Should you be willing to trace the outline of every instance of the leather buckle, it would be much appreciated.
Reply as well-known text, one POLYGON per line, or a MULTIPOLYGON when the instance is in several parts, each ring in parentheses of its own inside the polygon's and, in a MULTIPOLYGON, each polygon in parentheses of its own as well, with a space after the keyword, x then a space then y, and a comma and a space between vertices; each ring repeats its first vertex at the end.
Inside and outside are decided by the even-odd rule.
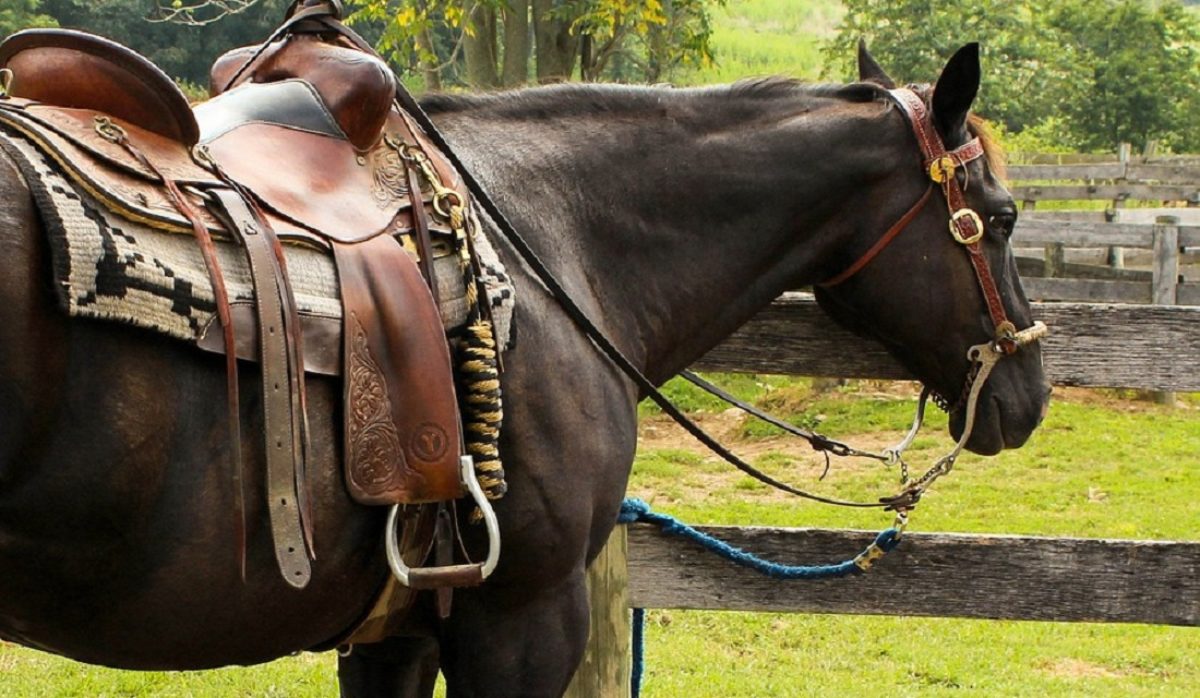
POLYGON ((957 210, 952 214, 949 223, 949 228, 952 235, 956 241, 964 245, 970 245, 979 241, 982 237, 984 233, 984 227, 981 218, 973 209, 965 208, 957 210), (964 237, 961 232, 959 226, 959 221, 965 218, 969 219, 973 224, 976 232, 968 237, 964 237))
POLYGON ((954 159, 947 154, 932 160, 929 164, 929 176, 932 181, 939 184, 945 183, 954 177, 956 166, 954 159))

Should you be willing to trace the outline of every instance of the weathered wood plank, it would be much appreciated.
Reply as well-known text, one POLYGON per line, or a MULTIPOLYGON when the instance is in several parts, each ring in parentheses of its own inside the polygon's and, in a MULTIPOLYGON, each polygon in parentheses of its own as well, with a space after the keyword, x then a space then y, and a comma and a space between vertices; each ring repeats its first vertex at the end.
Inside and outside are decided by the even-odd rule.
MULTIPOLYGON (((1041 164, 1019 165, 1010 165, 1007 169, 1007 178, 1012 181, 1045 180, 1111 180, 1127 178, 1127 165, 1117 162, 1097 163, 1041 164)), ((1200 180, 1200 175, 1193 180, 1200 180)))
POLYGON ((1152 302, 1161 305, 1172 305, 1176 303, 1176 291, 1178 284, 1179 258, 1179 238, 1178 218, 1165 216, 1160 218, 1153 228, 1153 261, 1152 302))
POLYGON ((563 698, 617 698, 629 694, 632 666, 630 648, 630 613, 627 559, 628 555, 626 526, 618 526, 601 552, 588 569, 587 583, 589 596, 592 600, 590 607, 589 639, 585 655, 563 698))
MULTIPOLYGON (((1014 246, 1037 246, 1060 243, 1068 247, 1105 247, 1113 245, 1128 247, 1150 248, 1153 244, 1153 219, 1147 223, 1105 222, 1096 221, 1088 222, 1061 220, 1028 219, 1024 217, 1019 219, 1014 230, 1013 241, 1014 246)), ((1180 245, 1200 244, 1200 226, 1194 225, 1178 226, 1180 245)), ((1191 209, 1175 209, 1175 211, 1187 211, 1191 209)))
POLYGON ((1165 207, 1139 208, 1125 208, 1118 211, 1116 217, 1116 222, 1149 225, 1153 224, 1158 217, 1165 215, 1177 216, 1181 225, 1191 227, 1194 231, 1200 224, 1200 208, 1165 207))
MULTIPOLYGON (((1118 163, 1118 157, 1116 153, 1012 153, 1012 161, 1024 164, 1065 164, 1088 163, 1118 163)), ((1019 165, 1010 165, 1011 168, 1019 165)))
POLYGON ((1145 225, 1093 222, 1028 220, 1022 217, 1017 222, 1013 235, 1013 244, 1020 246, 1033 246, 1060 243, 1070 247, 1103 247, 1115 244, 1130 247, 1150 247, 1152 240, 1151 226, 1145 225))
MULTIPOLYGON (((1046 371, 1055 384, 1159 390, 1200 391, 1200 371, 1196 371, 1194 357, 1200 356, 1200 307, 1059 303, 1034 303, 1034 316, 1048 323, 1052 332, 1043 342, 1046 371)), ((790 293, 783 296, 695 365, 705 370, 862 378, 912 379, 875 341, 861 339, 831 323, 808 294, 790 293)))
MULTIPOLYGON (((1022 278, 1022 284, 1029 299, 1039 301, 1063 301, 1076 302, 1138 304, 1152 302, 1151 284, 1147 281, 1134 281, 1079 278, 1038 278, 1022 278)), ((1094 269, 1106 269, 1101 266, 1094 269)))
POLYGON ((1084 181, 1107 180, 1125 180, 1131 183, 1155 182, 1162 183, 1191 184, 1200 181, 1200 166, 1193 161, 1172 162, 1132 162, 1125 164, 1114 162, 1009 165, 1007 175, 1009 181, 1052 180, 1080 180, 1084 181))
POLYGON ((1183 305, 1200 305, 1200 284, 1194 283, 1185 283, 1179 285, 1176 289, 1176 299, 1178 304, 1183 305))
MULTIPOLYGON (((1074 279, 1096 279, 1112 281, 1142 282, 1149 283, 1152 279, 1152 271, 1125 268, 1119 269, 1091 264, 1064 262, 1061 265, 1061 278, 1074 279)), ((1029 280, 1046 277, 1047 261, 1043 258, 1024 256, 1016 256, 1019 271, 1027 293, 1030 287, 1029 280)), ((1053 298, 1057 300, 1066 300, 1061 298, 1053 298)))
MULTIPOLYGON (((1200 543, 921 533, 907 534, 898 548, 879 562, 869 574, 834 580, 781 582, 725 561, 691 543, 664 535, 648 525, 631 525, 629 533, 630 602, 633 607, 853 614, 905 615, 1001 619, 1151 623, 1188 626, 1200 626, 1200 543)), ((872 532, 722 527, 700 527, 707 532, 740 547, 786 564, 823 564, 850 559, 874 538, 872 532)))
POLYGON ((1200 188, 1193 184, 1183 185, 1132 184, 1123 183, 1119 184, 1073 185, 1018 185, 1009 188, 1013 196, 1017 201, 1032 200, 1036 201, 1057 200, 1147 200, 1176 201, 1200 199, 1200 188))

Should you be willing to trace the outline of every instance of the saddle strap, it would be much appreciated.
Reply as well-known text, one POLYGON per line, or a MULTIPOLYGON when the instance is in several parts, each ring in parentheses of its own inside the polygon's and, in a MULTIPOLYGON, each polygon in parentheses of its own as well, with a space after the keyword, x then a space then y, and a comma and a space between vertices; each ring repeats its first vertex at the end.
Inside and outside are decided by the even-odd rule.
POLYGON ((433 269, 433 257, 429 216, 422 202, 421 195, 420 180, 414 165, 410 162, 405 161, 405 168, 408 186, 412 202, 412 218, 414 234, 418 250, 420 268, 432 295, 435 305, 439 303, 438 289, 433 269))
POLYGON ((211 191, 232 228, 238 232, 246 251, 255 292, 262 362, 263 398, 266 446, 268 508, 277 563, 287 583, 296 588, 304 588, 311 578, 310 549, 304 518, 304 489, 301 409, 298 403, 298 387, 293 390, 294 342, 288 342, 289 324, 283 299, 290 298, 276 255, 273 231, 234 190, 223 189, 211 191))

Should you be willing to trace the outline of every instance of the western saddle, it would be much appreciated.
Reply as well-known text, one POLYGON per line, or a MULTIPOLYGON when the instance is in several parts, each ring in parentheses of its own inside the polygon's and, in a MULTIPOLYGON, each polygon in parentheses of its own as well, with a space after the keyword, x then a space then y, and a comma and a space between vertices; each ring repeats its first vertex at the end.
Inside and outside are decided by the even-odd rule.
POLYGON ((400 583, 416 589, 477 584, 495 568, 499 548, 498 527, 465 451, 449 351, 436 304, 430 225, 446 225, 466 251, 470 247, 468 227, 474 224, 459 177, 396 100, 397 84, 387 65, 343 23, 338 0, 296 0, 282 25, 260 45, 234 50, 219 59, 212 69, 212 98, 193 109, 173 81, 147 59, 113 41, 75 30, 26 30, 0 43, 4 89, 0 97, 0 124, 30 140, 88 194, 118 214, 159 228, 193 234, 202 252, 217 301, 222 337, 216 348, 225 353, 240 554, 245 575, 245 532, 236 359, 253 346, 261 363, 270 523, 278 565, 288 584, 301 589, 309 582, 314 557, 311 506, 305 475, 308 429, 305 388, 305 352, 331 352, 317 363, 340 365, 344 382, 344 476, 351 495, 362 504, 390 506, 387 558, 400 583), (409 568, 395 540, 395 522, 407 505, 457 500, 467 491, 483 512, 491 542, 485 563, 409 568), (323 345, 303 332, 287 276, 283 243, 312 245, 333 253, 344 307, 341 340, 323 345), (239 243, 249 262, 256 300, 253 317, 232 315, 213 238, 239 243), (420 258, 417 262, 397 237, 406 235, 420 258))

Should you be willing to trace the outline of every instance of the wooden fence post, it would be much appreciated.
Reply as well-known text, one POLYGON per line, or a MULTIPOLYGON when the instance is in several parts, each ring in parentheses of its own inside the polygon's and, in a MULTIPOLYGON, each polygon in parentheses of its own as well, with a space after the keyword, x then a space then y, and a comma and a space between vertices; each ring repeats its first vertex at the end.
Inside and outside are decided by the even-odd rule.
POLYGON ((1065 251, 1064 244, 1060 242, 1045 244, 1044 251, 1044 269, 1043 273, 1045 278, 1061 278, 1065 276, 1065 251))
POLYGON ((627 525, 617 525, 603 550, 589 567, 587 579, 590 603, 590 630, 587 652, 563 698, 629 698, 632 671, 629 596, 627 525))
MULTIPOLYGON (((1179 218, 1175 216, 1158 216, 1153 231, 1152 303, 1156 305, 1176 305, 1179 278, 1179 218)), ((1161 404, 1174 405, 1176 401, 1176 393, 1172 391, 1160 391, 1155 393, 1155 401, 1161 404)))
MULTIPOLYGON (((1120 143, 1118 149, 1118 157, 1121 167, 1121 181, 1128 178, 1131 155, 1131 143, 1120 143)), ((1125 267, 1124 248, 1117 246, 1110 246, 1107 251, 1107 263, 1111 268, 1120 269, 1125 267)), ((1119 220, 1119 209, 1124 208, 1125 202, 1124 197, 1117 197, 1112 203, 1113 217, 1119 220)))

